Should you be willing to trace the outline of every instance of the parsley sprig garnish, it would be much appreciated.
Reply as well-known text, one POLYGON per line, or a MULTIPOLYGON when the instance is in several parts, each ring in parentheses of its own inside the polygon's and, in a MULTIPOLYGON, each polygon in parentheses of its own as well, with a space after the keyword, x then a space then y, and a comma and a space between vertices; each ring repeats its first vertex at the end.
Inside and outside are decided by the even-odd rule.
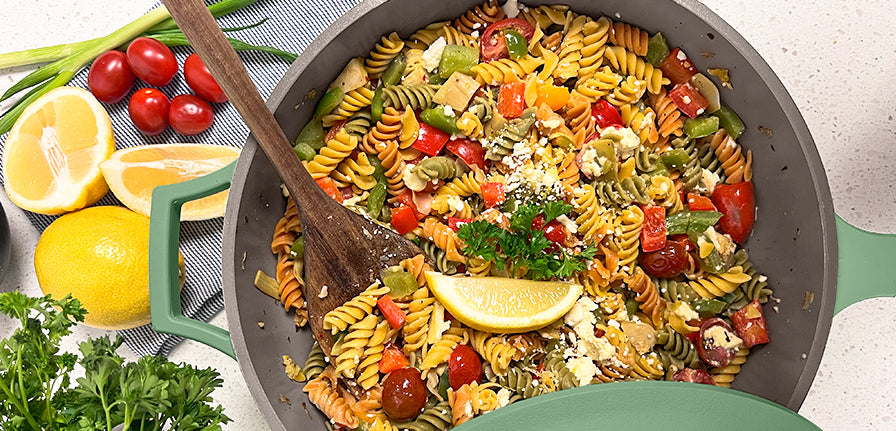
POLYGON ((500 269, 508 268, 511 274, 516 274, 517 270, 526 269, 526 277, 534 280, 565 279, 584 269, 595 254, 596 248, 591 244, 576 252, 570 252, 562 247, 554 247, 552 242, 546 238, 542 230, 532 228, 533 222, 540 213, 545 215, 544 225, 560 216, 569 213, 573 207, 563 202, 550 202, 542 206, 527 204, 521 205, 511 217, 508 229, 504 229, 487 221, 477 221, 461 226, 457 236, 465 242, 462 252, 469 257, 478 257, 492 262, 500 269))

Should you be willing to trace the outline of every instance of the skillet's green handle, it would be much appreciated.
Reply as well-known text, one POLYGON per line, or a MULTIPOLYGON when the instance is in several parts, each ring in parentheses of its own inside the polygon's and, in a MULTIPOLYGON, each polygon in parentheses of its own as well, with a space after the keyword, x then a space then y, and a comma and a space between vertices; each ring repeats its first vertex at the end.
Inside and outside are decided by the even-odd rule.
POLYGON ((229 188, 236 162, 230 164, 210 174, 186 182, 156 187, 153 191, 151 208, 149 250, 149 284, 152 327, 157 331, 186 337, 210 346, 235 359, 235 354, 229 334, 226 330, 208 323, 188 318, 182 312, 178 279, 178 268, 177 245, 178 246, 181 209, 184 203, 211 195, 229 188))
POLYGON ((838 243, 838 282, 834 313, 838 313, 850 305, 866 299, 877 297, 896 296, 896 260, 896 235, 873 233, 858 229, 836 216, 836 224, 838 243))

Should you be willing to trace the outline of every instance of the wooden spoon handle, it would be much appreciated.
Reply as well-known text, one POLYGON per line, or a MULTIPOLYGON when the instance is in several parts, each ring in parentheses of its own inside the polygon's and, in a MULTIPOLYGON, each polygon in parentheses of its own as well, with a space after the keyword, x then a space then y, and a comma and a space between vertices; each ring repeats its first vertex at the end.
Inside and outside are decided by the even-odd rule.
POLYGON ((287 186, 300 186, 305 193, 297 194, 297 190, 290 189, 291 194, 298 200, 309 191, 315 190, 322 192, 319 187, 312 187, 315 183, 302 164, 298 162, 293 149, 277 121, 267 108, 265 103, 238 56, 228 41, 202 0, 164 0, 164 4, 169 10, 171 15, 213 76, 245 122, 281 178, 287 186))

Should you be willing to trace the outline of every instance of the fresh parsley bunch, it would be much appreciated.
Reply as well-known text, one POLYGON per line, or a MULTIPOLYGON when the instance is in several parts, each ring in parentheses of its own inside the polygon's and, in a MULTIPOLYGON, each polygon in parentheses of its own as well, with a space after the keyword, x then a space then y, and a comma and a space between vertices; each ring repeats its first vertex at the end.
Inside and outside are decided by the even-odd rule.
POLYGON ((217 372, 210 369, 200 369, 184 364, 175 364, 162 357, 149 356, 141 358, 136 362, 127 363, 115 351, 122 343, 120 337, 113 341, 108 337, 87 340, 79 345, 81 356, 59 351, 60 340, 71 333, 70 327, 83 320, 86 313, 79 301, 68 296, 57 301, 50 297, 32 298, 18 292, 0 293, 0 312, 20 321, 22 326, 0 344, 0 430, 34 431, 43 430, 111 430, 121 424, 123 430, 221 430, 220 424, 230 422, 220 405, 212 407, 210 393, 222 383, 217 372), (84 368, 84 377, 77 379, 76 386, 72 387, 69 375, 78 363, 84 368))
POLYGON ((508 268, 513 275, 519 269, 526 269, 526 277, 534 280, 565 279, 584 269, 594 257, 596 250, 591 244, 574 254, 561 247, 552 247, 553 243, 546 238, 542 230, 532 228, 533 222, 538 215, 543 214, 545 218, 544 225, 562 215, 572 211, 572 206, 562 202, 550 202, 543 205, 525 204, 518 207, 511 217, 509 227, 504 229, 487 221, 477 221, 461 226, 457 236, 465 242, 462 252, 469 257, 477 256, 492 262, 500 269, 508 268))

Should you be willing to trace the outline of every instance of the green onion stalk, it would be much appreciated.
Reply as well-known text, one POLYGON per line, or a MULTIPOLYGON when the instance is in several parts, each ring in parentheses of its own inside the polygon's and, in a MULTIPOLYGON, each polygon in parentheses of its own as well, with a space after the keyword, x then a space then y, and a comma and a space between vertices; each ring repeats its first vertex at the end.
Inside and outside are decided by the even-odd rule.
MULTIPOLYGON (((39 48, 4 54, 0 54, 0 69, 44 63, 49 63, 26 76, 10 88, 0 97, 0 101, 6 100, 22 91, 29 89, 22 98, 0 117, 0 134, 8 132, 26 107, 35 100, 53 89, 67 84, 76 73, 106 51, 126 47, 132 40, 143 36, 155 38, 168 46, 182 46, 190 44, 179 29, 165 6, 159 6, 109 35, 85 41, 39 48)), ((280 50, 272 47, 252 45, 236 39, 227 38, 237 51, 256 50, 270 53, 289 62, 295 61, 296 54, 280 50)), ((244 8, 259 0, 223 0, 208 7, 216 18, 244 8)), ((253 27, 262 24, 265 20, 249 26, 221 30, 228 31, 235 31, 253 27)))

